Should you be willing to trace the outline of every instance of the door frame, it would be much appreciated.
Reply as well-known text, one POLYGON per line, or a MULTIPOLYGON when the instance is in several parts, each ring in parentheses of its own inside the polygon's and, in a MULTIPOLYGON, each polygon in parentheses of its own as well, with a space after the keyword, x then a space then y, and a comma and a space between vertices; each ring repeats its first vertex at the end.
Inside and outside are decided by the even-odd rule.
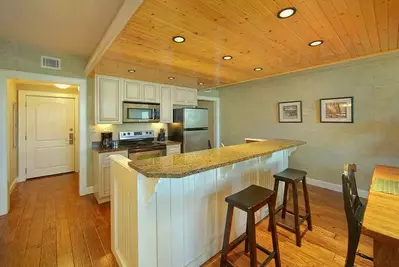
POLYGON ((220 98, 216 97, 203 96, 199 96, 198 95, 197 100, 205 100, 209 101, 214 102, 215 112, 214 126, 215 132, 215 141, 214 139, 215 148, 219 148, 220 146, 220 98))
MULTIPOLYGON (((87 187, 87 171, 88 139, 87 99, 87 78, 73 78, 26 72, 0 69, 0 148, 6 148, 8 143, 8 131, 10 126, 8 119, 8 108, 7 85, 8 79, 15 79, 30 80, 44 82, 73 84, 79 86, 79 155, 84 155, 79 157, 79 194, 82 196, 91 193, 92 189, 87 187)), ((8 149, 2 149, 0 152, 0 216, 9 213, 10 201, 8 182, 9 161, 8 156, 8 149)))
MULTIPOLYGON (((27 141, 25 140, 26 126, 27 126, 26 119, 26 105, 20 104, 18 106, 18 173, 17 182, 25 182, 27 178, 26 177, 25 170, 27 166, 27 141)), ((48 92, 38 91, 18 91, 18 103, 23 103, 26 101, 26 97, 31 96, 43 97, 66 98, 74 100, 74 123, 75 135, 80 131, 79 124, 79 95, 48 92)), ((79 173, 79 151, 78 149, 80 140, 76 137, 77 142, 74 142, 74 171, 79 173)))

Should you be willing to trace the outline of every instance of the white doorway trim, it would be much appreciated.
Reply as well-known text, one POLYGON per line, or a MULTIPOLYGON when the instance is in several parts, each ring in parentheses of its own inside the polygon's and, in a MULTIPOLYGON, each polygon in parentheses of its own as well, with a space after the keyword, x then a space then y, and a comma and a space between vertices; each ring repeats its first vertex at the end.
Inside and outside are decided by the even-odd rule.
POLYGON ((220 99, 216 97, 200 96, 198 96, 197 99, 200 100, 205 100, 214 102, 215 108, 215 118, 214 122, 215 136, 214 145, 215 143, 215 148, 219 148, 220 146, 220 99))
MULTIPOLYGON (((25 103, 27 96, 37 96, 50 97, 65 98, 74 99, 74 105, 75 113, 74 124, 75 132, 79 134, 79 96, 74 94, 68 94, 58 93, 39 91, 22 91, 18 91, 18 103, 20 103, 18 106, 18 173, 17 182, 22 182, 26 181, 26 177, 25 170, 27 166, 26 157, 27 150, 26 149, 26 142, 25 138, 26 128, 26 106, 22 104, 25 103)), ((74 171, 79 172, 78 168, 79 164, 78 160, 80 156, 79 153, 79 138, 75 138, 76 142, 74 144, 74 171)))
POLYGON ((8 178, 7 180, 9 168, 8 162, 8 153, 7 149, 8 137, 8 129, 10 126, 8 120, 8 108, 7 85, 7 79, 18 79, 45 82, 74 84, 79 86, 79 153, 82 157, 79 157, 79 193, 81 196, 90 193, 90 190, 87 186, 87 166, 88 132, 87 109, 87 80, 80 78, 72 78, 33 73, 8 70, 0 70, 0 149, 0 175, 0 216, 8 213, 10 201, 9 197, 8 178))

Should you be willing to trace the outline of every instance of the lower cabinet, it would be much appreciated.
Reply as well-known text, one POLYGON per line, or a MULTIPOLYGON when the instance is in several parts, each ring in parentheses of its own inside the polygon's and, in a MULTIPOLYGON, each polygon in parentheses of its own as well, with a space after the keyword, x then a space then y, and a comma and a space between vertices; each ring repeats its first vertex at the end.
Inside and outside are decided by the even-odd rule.
POLYGON ((110 201, 111 180, 110 175, 110 160, 109 156, 114 155, 122 155, 128 158, 128 150, 124 151, 110 152, 104 153, 100 153, 97 151, 93 151, 93 166, 94 188, 94 195, 98 203, 102 203, 110 201))
POLYGON ((181 152, 181 144, 176 144, 174 145, 167 145, 166 150, 166 155, 180 154, 181 152))

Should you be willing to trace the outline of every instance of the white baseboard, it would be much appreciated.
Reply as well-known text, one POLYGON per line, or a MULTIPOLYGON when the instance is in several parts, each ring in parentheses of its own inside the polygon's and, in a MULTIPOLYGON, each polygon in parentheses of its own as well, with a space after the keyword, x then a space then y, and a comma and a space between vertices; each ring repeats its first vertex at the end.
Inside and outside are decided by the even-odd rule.
POLYGON ((87 187, 86 192, 86 194, 92 194, 94 191, 94 186, 89 186, 91 187, 87 187))
POLYGON ((15 178, 11 185, 9 191, 9 195, 11 195, 11 194, 15 188, 17 182, 17 178, 16 180, 15 178))
MULTIPOLYGON (((319 180, 311 179, 312 178, 307 178, 306 180, 308 184, 323 188, 328 189, 333 191, 342 192, 342 185, 338 184, 331 183, 319 180)), ((358 189, 358 193, 360 197, 364 198, 368 198, 368 194, 369 192, 365 190, 362 190, 358 189)))

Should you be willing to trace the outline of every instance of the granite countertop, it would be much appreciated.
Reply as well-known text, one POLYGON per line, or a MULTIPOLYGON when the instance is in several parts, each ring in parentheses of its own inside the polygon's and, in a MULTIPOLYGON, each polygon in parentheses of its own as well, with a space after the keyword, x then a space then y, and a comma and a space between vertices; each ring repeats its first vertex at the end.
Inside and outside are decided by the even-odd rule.
POLYGON ((256 142, 206 150, 188 153, 171 155, 169 156, 129 162, 129 166, 149 178, 179 178, 229 165, 243 161, 261 156, 264 156, 277 151, 306 144, 306 142, 294 140, 271 139, 263 142, 256 142))
POLYGON ((128 150, 128 148, 123 146, 118 146, 120 147, 116 148, 111 147, 107 148, 99 146, 97 147, 92 147, 92 150, 97 151, 99 153, 107 153, 112 152, 123 151, 128 150))

